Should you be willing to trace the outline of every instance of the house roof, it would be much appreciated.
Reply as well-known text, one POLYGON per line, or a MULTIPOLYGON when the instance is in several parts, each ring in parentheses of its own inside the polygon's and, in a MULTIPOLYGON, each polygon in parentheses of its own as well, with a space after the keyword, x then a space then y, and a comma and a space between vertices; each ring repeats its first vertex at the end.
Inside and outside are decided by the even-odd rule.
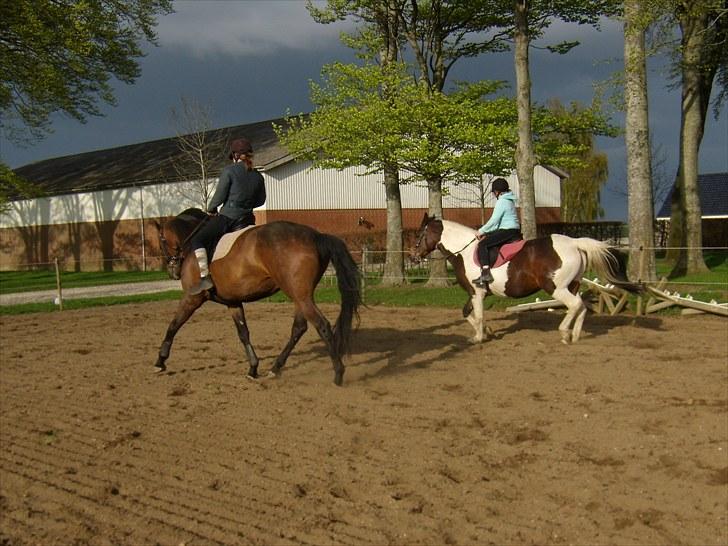
MULTIPOLYGON (((698 176, 698 182, 700 190, 700 195, 701 211, 702 217, 728 217, 728 172, 721 173, 702 174, 698 176)), ((674 186, 673 187, 663 203, 656 217, 659 219, 669 219, 671 215, 671 203, 674 186)))
MULTIPOLYGON (((32 163, 15 169, 18 175, 39 187, 46 196, 61 195, 191 180, 199 177, 199 168, 193 165, 184 172, 180 172, 184 155, 180 148, 178 136, 168 138, 54 158, 32 163)), ((256 168, 266 171, 293 160, 294 156, 281 144, 273 128, 274 124, 286 128, 287 124, 283 117, 244 125, 239 125, 207 131, 205 141, 221 143, 223 150, 213 164, 210 175, 215 177, 229 161, 227 157, 228 143, 234 139, 244 137, 251 141, 255 153, 254 160, 256 168)), ((567 173, 555 167, 543 166, 563 179, 568 177, 567 173)))
MULTIPOLYGON (((196 178, 197 169, 190 169, 189 176, 183 176, 173 163, 180 164, 181 153, 178 136, 168 138, 44 160, 19 167, 14 171, 21 177, 39 186, 46 195, 57 195, 170 182, 196 178)), ((293 158, 280 143, 273 128, 273 124, 286 126, 283 118, 206 131, 206 141, 222 143, 222 149, 227 150, 227 143, 234 139, 244 137, 251 141, 255 153, 254 160, 257 168, 264 170, 270 165, 281 164, 293 158)), ((219 157, 214 161, 211 174, 215 177, 228 162, 226 151, 221 151, 219 157)))

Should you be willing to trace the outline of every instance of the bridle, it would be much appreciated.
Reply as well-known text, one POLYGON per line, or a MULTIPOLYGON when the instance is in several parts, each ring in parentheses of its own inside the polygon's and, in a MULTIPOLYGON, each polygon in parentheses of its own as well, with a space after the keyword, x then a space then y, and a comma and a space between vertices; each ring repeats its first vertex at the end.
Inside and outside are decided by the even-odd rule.
MULTIPOLYGON (((429 258, 435 260, 439 259, 442 260, 446 260, 453 256, 459 254, 473 242, 478 238, 474 237, 469 241, 459 250, 455 252, 452 252, 446 249, 439 241, 435 248, 443 254, 444 258, 429 258)), ((426 235, 428 226, 432 221, 438 218, 433 217, 424 224, 418 237, 414 250, 417 251, 419 248, 426 235)))
POLYGON ((200 221, 196 227, 191 232, 182 242, 175 247, 175 251, 174 255, 170 250, 168 242, 164 235, 163 230, 159 230, 160 247, 167 258, 167 265, 170 267, 178 267, 184 259, 183 251, 187 244, 190 240, 211 217, 208 215, 200 221))

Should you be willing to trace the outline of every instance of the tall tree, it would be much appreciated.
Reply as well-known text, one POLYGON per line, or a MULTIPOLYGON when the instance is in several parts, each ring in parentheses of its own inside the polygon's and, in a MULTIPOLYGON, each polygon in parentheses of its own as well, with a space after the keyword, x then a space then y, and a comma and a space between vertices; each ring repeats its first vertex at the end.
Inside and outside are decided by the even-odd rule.
MULTIPOLYGON (((363 23, 363 27, 356 33, 342 35, 344 42, 361 53, 365 58, 376 59, 381 69, 385 72, 398 61, 402 38, 399 25, 399 13, 403 0, 327 0, 326 8, 318 8, 309 0, 307 5, 310 13, 315 20, 321 23, 328 23, 350 17, 363 23)), ((387 214, 387 230, 386 241, 387 251, 382 282, 386 285, 400 285, 405 283, 404 270, 403 231, 401 196, 399 184, 399 165, 390 161, 384 161, 382 168, 386 198, 387 214)), ((390 93, 385 83, 380 89, 381 96, 386 100, 390 93)))
MULTIPOLYGON (((418 72, 418 78, 432 95, 443 93, 448 75, 455 62, 462 58, 473 57, 488 51, 499 51, 505 48, 504 39, 507 34, 503 31, 488 35, 488 40, 475 40, 474 37, 493 27, 502 27, 505 23, 495 15, 492 10, 485 10, 476 2, 470 2, 439 0, 407 0, 401 4, 399 15, 401 28, 413 54, 418 72)), ((426 180, 428 187, 428 211, 430 215, 442 217, 443 178, 436 174, 426 180)), ((445 260, 435 260, 431 266, 429 286, 447 285, 447 273, 445 260)), ((439 143, 433 143, 436 148, 439 143)))
POLYGON ((630 247, 629 275, 631 279, 644 281, 655 280, 654 226, 654 210, 652 202, 652 191, 646 67, 645 33, 650 21, 650 15, 643 0, 626 0, 624 4, 624 49, 626 121, 625 136, 627 160, 628 212, 630 247))
POLYGON ((179 150, 179 158, 173 164, 180 181, 193 181, 191 186, 182 185, 181 196, 197 204, 206 211, 213 192, 217 173, 215 168, 225 153, 229 138, 226 130, 212 131, 212 114, 210 106, 201 104, 198 100, 181 97, 180 106, 171 109, 171 118, 177 135, 176 139, 179 150))
MULTIPOLYGON (((728 10, 720 0, 677 1, 673 14, 679 25, 681 37, 677 62, 681 83, 681 108, 680 161, 671 203, 671 226, 669 246, 674 249, 670 256, 676 259, 671 276, 702 272, 707 270, 702 251, 702 226, 699 183, 699 151, 703 136, 713 82, 718 74, 725 74, 728 69, 728 10)), ((716 99, 716 112, 725 96, 725 89, 716 99)))
MULTIPOLYGON (((535 40, 542 36, 553 21, 559 19, 566 22, 591 25, 598 28, 600 18, 616 13, 619 8, 619 3, 613 0, 576 1, 566 0, 515 0, 500 7, 506 13, 510 12, 512 19, 512 31, 514 46, 514 62, 516 77, 516 90, 519 120, 518 128, 519 136, 519 146, 516 158, 522 222, 522 230, 526 238, 533 238, 537 235, 535 194, 533 171, 537 162, 532 141, 531 86, 529 59, 529 50, 535 40)), ((553 52, 565 54, 579 42, 563 42, 547 48, 553 52)))
POLYGON ((36 139, 50 130, 49 117, 53 112, 62 112, 82 122, 90 115, 100 115, 98 101, 115 104, 111 78, 132 84, 140 74, 138 59, 143 56, 141 42, 145 40, 155 44, 156 36, 154 30, 157 15, 170 13, 171 0, 119 0, 111 2, 63 0, 14 0, 0 4, 0 81, 0 108, 2 112, 2 129, 8 138, 22 140, 22 133, 27 132, 36 139))
MULTIPOLYGON (((133 83, 140 74, 138 60, 143 54, 140 43, 145 40, 155 44, 156 16, 171 12, 171 0, 116 0, 112 2, 64 0, 13 0, 0 3, 0 129, 4 137, 14 142, 25 143, 41 138, 52 130, 49 119, 53 112, 62 112, 82 122, 90 115, 100 115, 99 100, 113 105, 115 101, 110 81, 112 77, 126 83, 133 83)), ((15 177, 0 161, 0 194, 27 196, 37 192, 15 177)))
MULTIPOLYGON (((600 204, 601 189, 608 177, 608 160, 606 154, 596 151, 594 145, 594 135, 586 132, 578 134, 574 137, 582 150, 578 155, 581 165, 568 167, 555 162, 555 166, 568 169, 569 178, 563 182, 562 191, 561 208, 562 222, 592 222, 604 216, 604 212, 600 204)), ((557 116, 568 115, 569 111, 557 100, 552 100, 547 107, 557 116)), ((572 113, 584 109, 575 103, 571 108, 572 113)))

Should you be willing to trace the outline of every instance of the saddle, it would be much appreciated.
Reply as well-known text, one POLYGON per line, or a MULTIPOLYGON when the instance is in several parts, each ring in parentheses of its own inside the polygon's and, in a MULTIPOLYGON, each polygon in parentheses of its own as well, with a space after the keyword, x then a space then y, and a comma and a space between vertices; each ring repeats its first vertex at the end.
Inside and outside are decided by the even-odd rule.
POLYGON ((230 231, 226 233, 220 238, 215 247, 213 256, 211 262, 223 258, 228 254, 238 237, 247 231, 256 227, 255 225, 245 225, 247 226, 239 227, 233 226, 234 231, 230 231))
MULTIPOLYGON (((490 267, 495 268, 499 267, 512 259, 522 249, 526 242, 526 240, 521 238, 514 240, 512 239, 508 241, 489 248, 489 257, 490 267)), ((483 266, 481 265, 478 255, 478 245, 476 245, 473 256, 474 263, 479 267, 483 266)))

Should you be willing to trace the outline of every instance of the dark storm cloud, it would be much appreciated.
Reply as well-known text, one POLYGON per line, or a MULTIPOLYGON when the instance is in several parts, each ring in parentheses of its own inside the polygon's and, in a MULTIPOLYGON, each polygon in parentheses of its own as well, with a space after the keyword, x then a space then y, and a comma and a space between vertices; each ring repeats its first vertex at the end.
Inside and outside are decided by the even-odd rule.
MULTIPOLYGON (((104 107, 104 117, 90 119, 85 126, 62 116, 54 118, 54 134, 30 148, 21 148, 6 141, 0 142, 0 156, 13 167, 47 158, 172 136, 170 109, 179 104, 180 97, 194 98, 211 107, 215 126, 235 125, 280 117, 288 112, 310 111, 309 80, 318 80, 322 65, 336 61, 353 62, 354 54, 339 43, 338 35, 348 24, 318 25, 307 14, 304 1, 279 1, 175 2, 176 13, 163 18, 158 26, 160 47, 148 47, 148 55, 142 62, 142 75, 134 86, 117 86, 118 107, 104 107)), ((554 22, 539 45, 556 43, 563 40, 579 40, 582 44, 564 56, 536 49, 531 52, 532 93, 534 101, 542 102, 558 97, 565 105, 573 101, 589 104, 594 96, 593 84, 621 69, 622 27, 618 22, 605 21, 601 31, 554 22)), ((650 76, 650 119, 653 138, 665 155, 665 170, 674 174, 677 165, 679 126, 679 91, 667 92, 665 77, 655 69, 661 65, 655 61, 650 76)), ((626 175, 624 139, 597 139, 597 146, 609 155, 610 180, 602 198, 608 219, 625 219, 627 211, 624 187, 626 175)), ((514 83, 512 54, 506 53, 458 62, 450 75, 451 80, 501 79, 514 83)), ((725 112, 719 120, 709 120, 701 153, 701 172, 728 171, 728 122, 725 112)), ((624 117, 616 112, 613 119, 621 126, 624 117)))

